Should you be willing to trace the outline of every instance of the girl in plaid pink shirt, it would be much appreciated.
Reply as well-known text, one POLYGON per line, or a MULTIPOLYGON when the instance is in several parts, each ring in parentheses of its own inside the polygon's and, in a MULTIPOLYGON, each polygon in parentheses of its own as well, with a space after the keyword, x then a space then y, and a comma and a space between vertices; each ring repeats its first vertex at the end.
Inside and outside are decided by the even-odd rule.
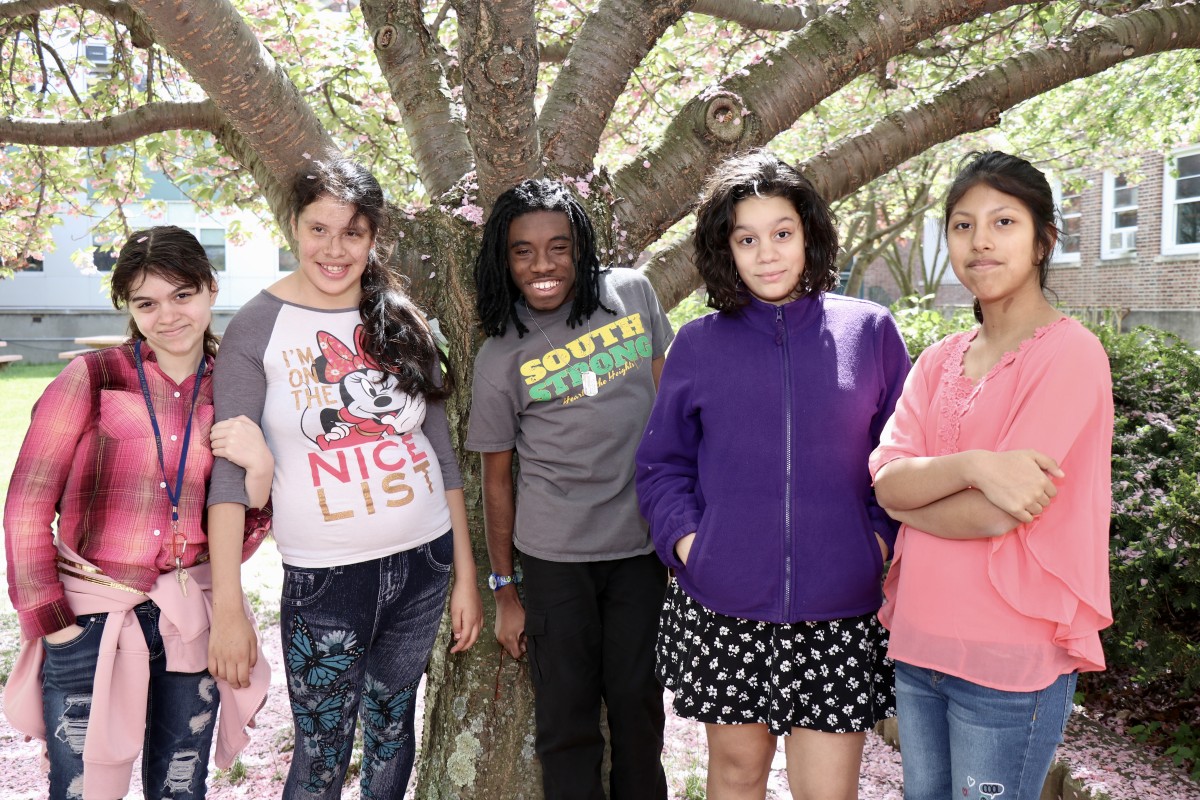
MULTIPOLYGON (((9 682, 5 706, 18 728, 47 741, 51 798, 121 796, 127 791, 132 761, 142 749, 145 796, 202 797, 220 690, 205 667, 208 629, 208 543, 204 522, 205 495, 215 454, 247 467, 246 487, 255 506, 241 550, 243 559, 253 553, 269 528, 268 498, 274 462, 257 426, 243 417, 213 426, 211 371, 216 340, 209 327, 217 291, 216 273, 195 236, 179 228, 164 225, 135 233, 122 249, 112 272, 111 293, 115 307, 130 310, 130 341, 75 358, 39 398, 10 485, 4 520, 10 598, 18 613, 25 645, 17 672, 29 680, 9 682), (140 625, 123 624, 130 611, 140 625)), ((241 717, 221 730, 244 741, 241 717)), ((265 694, 266 675, 261 673, 251 697, 265 694)), ((234 749, 219 750, 231 761, 234 749)))

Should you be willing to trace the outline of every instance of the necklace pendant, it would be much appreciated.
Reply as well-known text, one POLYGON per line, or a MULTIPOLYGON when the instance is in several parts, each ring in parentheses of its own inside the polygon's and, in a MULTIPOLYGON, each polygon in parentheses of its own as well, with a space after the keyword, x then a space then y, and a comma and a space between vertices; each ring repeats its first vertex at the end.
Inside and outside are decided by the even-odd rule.
POLYGON ((190 577, 186 569, 181 566, 181 559, 176 559, 176 576, 182 592, 183 596, 187 598, 187 583, 190 577))
POLYGON ((589 397, 598 395, 598 381, 597 374, 590 369, 581 373, 582 384, 584 395, 589 397))

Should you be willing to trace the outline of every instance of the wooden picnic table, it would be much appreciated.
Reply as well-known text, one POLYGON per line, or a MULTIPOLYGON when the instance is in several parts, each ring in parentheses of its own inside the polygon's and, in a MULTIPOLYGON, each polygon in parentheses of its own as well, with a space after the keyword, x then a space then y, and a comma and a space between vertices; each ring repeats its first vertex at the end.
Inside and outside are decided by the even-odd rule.
POLYGON ((104 335, 75 337, 74 343, 97 349, 119 345, 124 343, 129 338, 127 334, 122 334, 118 335, 104 335))
MULTIPOLYGON (((0 370, 6 367, 10 364, 18 361, 23 360, 23 356, 19 354, 0 354, 0 370)), ((7 342, 5 341, 0 341, 0 347, 7 347, 7 342)))

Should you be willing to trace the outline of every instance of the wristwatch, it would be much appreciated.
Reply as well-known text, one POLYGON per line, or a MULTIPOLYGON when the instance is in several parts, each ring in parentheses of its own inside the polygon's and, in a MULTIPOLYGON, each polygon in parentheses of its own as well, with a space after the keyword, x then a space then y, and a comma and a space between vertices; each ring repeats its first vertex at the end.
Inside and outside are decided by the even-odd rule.
POLYGON ((488 577, 488 585, 491 590, 495 591, 509 584, 521 584, 521 577, 519 574, 515 575, 501 575, 494 573, 490 573, 488 577))

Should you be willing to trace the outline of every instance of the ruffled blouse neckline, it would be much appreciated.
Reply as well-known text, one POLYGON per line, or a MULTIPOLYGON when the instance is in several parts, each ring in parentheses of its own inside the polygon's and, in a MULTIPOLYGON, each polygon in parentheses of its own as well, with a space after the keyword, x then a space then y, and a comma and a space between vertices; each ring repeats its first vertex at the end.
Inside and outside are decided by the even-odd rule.
POLYGON ((938 440, 937 455, 945 455, 957 452, 961 419, 969 409, 975 397, 991 378, 1012 364, 1047 333, 1071 317, 1063 316, 1038 328, 1015 349, 1005 353, 982 378, 975 382, 964 374, 964 361, 966 352, 979 333, 979 328, 957 335, 946 344, 948 348, 941 379, 943 399, 938 417, 938 440))

